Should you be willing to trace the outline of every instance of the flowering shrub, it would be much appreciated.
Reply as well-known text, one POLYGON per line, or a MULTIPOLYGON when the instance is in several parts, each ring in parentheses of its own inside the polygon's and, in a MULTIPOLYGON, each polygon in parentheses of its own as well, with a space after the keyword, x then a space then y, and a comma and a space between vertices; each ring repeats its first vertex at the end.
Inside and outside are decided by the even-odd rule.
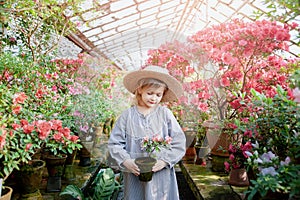
POLYGON ((76 128, 75 129, 78 134, 82 140, 88 141, 93 139, 93 133, 95 128, 103 125, 107 119, 111 117, 113 113, 110 109, 110 104, 105 100, 106 98, 102 91, 98 90, 88 91, 88 94, 74 95, 74 106, 73 111, 74 109, 73 115, 75 119, 76 128))
POLYGON ((45 150, 50 152, 54 155, 62 156, 60 155, 69 153, 71 154, 75 150, 81 148, 81 146, 79 143, 79 137, 75 135, 71 135, 71 130, 67 127, 62 127, 62 120, 52 120, 48 121, 44 120, 40 120, 34 121, 30 123, 24 119, 20 119, 20 123, 16 123, 12 124, 13 129, 20 132, 20 134, 24 133, 30 137, 26 137, 27 141, 32 140, 32 143, 27 143, 26 148, 30 149, 31 145, 35 145, 44 146, 45 150))
POLYGON ((247 165, 252 167, 256 172, 255 179, 251 180, 252 185, 247 193, 248 193, 248 199, 254 199, 258 192, 262 197, 266 196, 269 191, 287 193, 291 197, 299 193, 300 186, 299 185, 299 180, 294 177, 299 177, 300 164, 291 163, 291 158, 288 156, 282 160, 276 155, 271 151, 269 151, 265 148, 260 147, 258 143, 253 144, 254 148, 254 153, 249 155, 248 161, 247 165), (259 153, 262 149, 264 152, 259 153))
POLYGON ((158 134, 150 138, 148 136, 144 137, 141 143, 141 149, 149 153, 149 157, 150 156, 156 151, 158 152, 162 149, 160 148, 169 148, 172 140, 172 138, 168 136, 164 139, 159 135, 158 134))
POLYGON ((36 151, 44 146, 49 142, 50 146, 46 147, 56 154, 60 152, 70 152, 75 149, 80 148, 79 141, 69 129, 70 119, 70 114, 72 106, 72 97, 69 92, 69 88, 73 83, 72 79, 66 71, 68 70, 67 66, 60 67, 56 66, 54 62, 48 61, 38 65, 33 63, 25 57, 14 56, 8 53, 3 53, 0 57, 0 78, 1 82, 0 87, 0 125, 1 129, 0 134, 0 162, 0 177, 6 177, 16 168, 22 163, 28 162, 36 151), (54 122, 61 124, 54 129, 52 126, 54 122))
POLYGON ((75 126, 71 128, 77 132, 82 140, 92 140, 94 137, 94 130, 100 126, 106 126, 106 122, 110 119, 118 115, 124 108, 129 106, 128 101, 124 101, 126 94, 131 95, 121 89, 125 89, 121 85, 122 75, 115 66, 109 65, 99 67, 98 64, 109 64, 85 54, 83 54, 82 57, 83 62, 76 70, 74 73, 74 84, 70 89, 73 99, 73 107, 72 112, 75 126))
POLYGON ((249 152, 251 152, 252 148, 252 145, 250 141, 248 141, 244 144, 241 142, 230 143, 228 151, 229 153, 229 161, 224 162, 225 168, 226 171, 230 173, 231 169, 236 169, 243 168, 245 167, 245 163, 247 160, 249 152))
POLYGON ((167 103, 166 104, 172 111, 176 117, 178 121, 184 130, 191 128, 190 124, 197 129, 198 135, 200 137, 202 137, 203 131, 203 127, 200 125, 209 117, 205 110, 202 106, 207 106, 203 104, 199 104, 199 99, 197 95, 190 87, 190 82, 193 80, 198 80, 201 75, 197 72, 200 68, 195 63, 199 64, 206 61, 206 57, 198 46, 194 44, 190 43, 183 43, 176 41, 173 43, 166 42, 168 43, 163 44, 157 49, 152 49, 148 51, 148 58, 146 62, 147 65, 157 65, 165 68, 169 70, 170 74, 178 80, 183 84, 184 94, 177 102, 167 103))
POLYGON ((254 176, 251 181, 251 186, 248 192, 250 200, 257 194, 264 196, 270 191, 274 191, 292 195, 299 194, 299 179, 295 178, 299 176, 300 162, 300 110, 299 106, 281 87, 277 87, 276 92, 277 94, 272 98, 256 91, 252 90, 253 97, 251 103, 248 103, 248 107, 251 108, 251 114, 248 121, 236 121, 237 129, 240 133, 252 143, 252 151, 244 152, 249 156, 245 164, 249 171, 253 172, 254 176))
POLYGON ((291 71, 291 63, 295 61, 291 60, 286 60, 276 52, 281 51, 288 51, 288 42, 290 38, 290 26, 282 26, 274 22, 263 20, 264 21, 246 22, 237 19, 232 21, 213 26, 213 27, 199 31, 189 39, 199 45, 205 52, 211 62, 204 71, 211 73, 209 77, 191 83, 191 87, 199 97, 199 103, 208 105, 200 107, 206 108, 220 120, 229 119, 240 118, 249 114, 247 108, 241 102, 247 102, 251 101, 251 88, 261 92, 263 91, 267 96, 271 97, 275 95, 276 91, 273 86, 280 85, 291 94, 291 90, 288 86, 289 71, 291 71))

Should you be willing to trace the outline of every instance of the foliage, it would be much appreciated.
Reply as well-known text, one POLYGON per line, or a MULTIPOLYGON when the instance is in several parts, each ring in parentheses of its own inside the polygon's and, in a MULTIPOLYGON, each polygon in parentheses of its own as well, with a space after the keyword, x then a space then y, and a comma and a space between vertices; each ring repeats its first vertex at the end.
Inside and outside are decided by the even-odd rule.
POLYGON ((254 97, 250 105, 252 113, 248 121, 237 121, 238 130, 251 142, 253 147, 252 151, 247 152, 248 158, 245 164, 249 169, 253 170, 255 175, 254 180, 250 180, 252 184, 248 191, 250 200, 257 193, 264 197, 268 191, 288 193, 292 196, 299 193, 299 179, 294 178, 299 176, 300 162, 300 109, 299 104, 292 100, 288 93, 278 86, 277 89, 277 94, 272 98, 253 90, 252 93, 254 97))
POLYGON ((115 180, 115 175, 112 169, 111 168, 107 168, 99 171, 99 172, 91 185, 92 190, 85 196, 84 194, 78 186, 74 185, 68 185, 60 194, 60 196, 65 195, 69 195, 77 199, 83 200, 94 199, 100 199, 107 200, 111 199, 111 198, 115 192, 117 192, 122 185, 120 185, 120 183, 115 180))
POLYGON ((120 187, 122 187, 122 185, 120 185, 120 183, 115 180, 115 175, 112 169, 110 168, 106 168, 108 169, 102 170, 97 174, 97 175, 91 186, 94 188, 93 194, 93 198, 91 199, 97 199, 110 200, 113 195, 114 192, 118 191, 120 187))
POLYGON ((60 196, 65 195, 69 195, 75 198, 75 199, 84 200, 86 199, 83 193, 80 188, 76 185, 67 185, 65 189, 60 193, 60 196))
POLYGON ((108 121, 113 122, 111 119, 115 118, 124 108, 129 106, 127 99, 129 99, 129 93, 125 92, 121 82, 122 78, 122 74, 115 66, 109 65, 99 67, 98 65, 104 62, 96 58, 93 58, 85 54, 82 55, 83 62, 74 73, 75 82, 71 92, 73 96, 74 107, 73 108, 74 125, 73 130, 77 132, 84 140, 93 138, 94 130, 98 126, 108 126, 108 121))
POLYGON ((153 156, 152 155, 155 151, 159 152, 161 149, 162 148, 170 148, 170 144, 172 140, 172 138, 168 136, 167 135, 165 139, 163 139, 158 133, 151 138, 147 137, 149 136, 144 137, 141 143, 141 149, 149 153, 149 156, 153 156))
POLYGON ((247 141, 246 143, 244 138, 241 138, 241 140, 233 140, 233 141, 229 146, 228 153, 229 151, 229 160, 224 162, 226 172, 230 172, 232 168, 233 169, 245 168, 245 162, 246 162, 248 157, 249 157, 247 153, 251 151, 252 150, 252 146, 251 142, 247 141))
POLYGON ((74 95, 74 105, 73 110, 74 110, 73 114, 75 119, 76 128, 76 132, 78 133, 82 140, 89 140, 89 137, 91 137, 97 127, 103 126, 107 119, 108 119, 114 114, 110 109, 110 104, 107 102, 106 97, 101 90, 92 90, 94 91, 89 90, 88 94, 74 95))
MULTIPOLYGON (((299 25, 299 20, 298 16, 300 15, 300 11, 299 9, 300 5, 300 1, 288 0, 275 0, 277 1, 271 0, 265 0, 264 3, 267 9, 268 9, 267 12, 258 11, 253 14, 255 14, 257 19, 259 18, 266 17, 271 20, 273 21, 277 21, 282 23, 289 24, 293 26, 297 26, 297 22, 299 25)), ((295 45, 299 47, 300 45, 300 29, 299 28, 293 30, 292 37, 294 37, 290 42, 295 45)), ((294 55, 298 57, 300 56, 298 55, 294 55)))
POLYGON ((34 62, 44 57, 42 56, 49 55, 57 47, 61 37, 75 31, 76 24, 71 21, 72 16, 80 13, 80 3, 83 0, 69 0, 65 1, 51 0, 41 0, 37 1, 27 0, 22 1, 14 0, 7 0, 0 4, 0 8, 1 12, 0 16, 1 20, 0 27, 4 31, 0 38, 1 42, 0 47, 5 50, 12 50, 21 54, 29 56, 34 62))
POLYGON ((197 44, 205 51, 209 59, 213 65, 208 65, 206 70, 211 73, 210 77, 206 79, 194 82, 192 86, 200 99, 200 102, 206 103, 212 113, 220 120, 237 118, 248 114, 246 108, 240 103, 242 98, 244 102, 251 101, 251 96, 250 89, 253 88, 258 91, 263 91, 269 96, 274 96, 276 93, 272 86, 280 85, 285 89, 289 90, 287 82, 291 68, 290 64, 295 60, 289 60, 285 61, 283 57, 276 53, 279 51, 288 51, 287 41, 290 39, 289 26, 282 26, 274 22, 263 20, 264 21, 246 22, 236 19, 229 22, 223 23, 200 31, 193 35, 190 39, 197 44))
POLYGON ((69 152, 80 147, 74 136, 74 132, 70 132, 66 122, 70 117, 72 95, 69 92, 69 86, 73 84, 71 77, 69 76, 67 67, 61 68, 57 66, 50 60, 36 64, 26 57, 20 56, 15 56, 9 53, 2 53, 0 56, 0 78, 1 82, 0 87, 1 92, 0 102, 0 123, 1 131, 0 135, 1 145, 0 151, 1 169, 1 177, 6 177, 11 173, 14 168, 18 168, 19 164, 26 163, 37 150, 46 145, 45 143, 50 142, 48 147, 55 153, 61 150, 69 152), (63 138, 65 143, 61 140, 63 138))

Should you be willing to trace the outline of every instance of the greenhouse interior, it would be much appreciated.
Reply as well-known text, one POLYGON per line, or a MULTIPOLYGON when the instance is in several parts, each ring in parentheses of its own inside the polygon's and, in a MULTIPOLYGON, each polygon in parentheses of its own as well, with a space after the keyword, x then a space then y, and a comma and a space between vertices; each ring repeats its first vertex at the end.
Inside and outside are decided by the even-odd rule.
POLYGON ((204 200, 300 200, 300 1, 294 0, 21 0, 0 0, 0 190, 0 200, 204 200), (147 170, 148 163, 138 164, 139 157, 154 161, 147 170))

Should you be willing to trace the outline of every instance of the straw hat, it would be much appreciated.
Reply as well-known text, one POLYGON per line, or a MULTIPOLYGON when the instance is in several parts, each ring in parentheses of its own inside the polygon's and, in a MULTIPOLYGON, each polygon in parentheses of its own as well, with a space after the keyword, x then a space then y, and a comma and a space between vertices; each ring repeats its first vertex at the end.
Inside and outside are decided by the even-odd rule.
POLYGON ((174 101, 176 100, 183 95, 183 91, 181 83, 174 78, 174 77, 170 75, 167 69, 157 66, 150 65, 143 69, 131 72, 130 72, 124 76, 123 83, 124 85, 127 90, 134 94, 137 88, 138 88, 138 81, 144 78, 153 78, 159 80, 163 82, 168 86, 168 90, 167 91, 164 95, 161 101, 164 102, 174 101))

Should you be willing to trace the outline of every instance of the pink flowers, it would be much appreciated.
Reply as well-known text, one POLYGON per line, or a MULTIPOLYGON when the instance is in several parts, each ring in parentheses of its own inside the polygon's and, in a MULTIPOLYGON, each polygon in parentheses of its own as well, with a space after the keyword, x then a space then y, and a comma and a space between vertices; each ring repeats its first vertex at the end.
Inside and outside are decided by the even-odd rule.
POLYGON ((249 157, 248 152, 251 152, 252 150, 252 145, 250 141, 247 141, 245 144, 239 143, 230 144, 229 146, 229 150, 228 150, 230 154, 229 157, 229 162, 224 162, 225 168, 225 170, 229 172, 232 168, 235 169, 244 167, 244 163, 245 163, 247 158, 249 157))
POLYGON ((52 120, 48 121, 44 120, 38 120, 31 123, 24 119, 20 119, 20 123, 16 123, 12 124, 13 130, 17 131, 22 132, 28 135, 27 139, 28 143, 24 142, 26 146, 25 150, 27 151, 31 148, 40 148, 43 144, 43 142, 47 149, 47 146, 50 145, 49 147, 62 150, 68 148, 73 149, 73 147, 66 145, 74 144, 76 145, 79 141, 79 137, 75 135, 72 135, 70 129, 62 126, 62 121, 58 120, 52 120), (35 143, 35 146, 31 143, 35 143))
POLYGON ((172 138, 170 136, 166 136, 164 140, 161 135, 157 134, 150 138, 147 136, 142 139, 141 145, 141 149, 149 153, 150 157, 154 151, 160 152, 158 151, 161 151, 161 148, 170 148, 171 142, 172 142, 172 138))

